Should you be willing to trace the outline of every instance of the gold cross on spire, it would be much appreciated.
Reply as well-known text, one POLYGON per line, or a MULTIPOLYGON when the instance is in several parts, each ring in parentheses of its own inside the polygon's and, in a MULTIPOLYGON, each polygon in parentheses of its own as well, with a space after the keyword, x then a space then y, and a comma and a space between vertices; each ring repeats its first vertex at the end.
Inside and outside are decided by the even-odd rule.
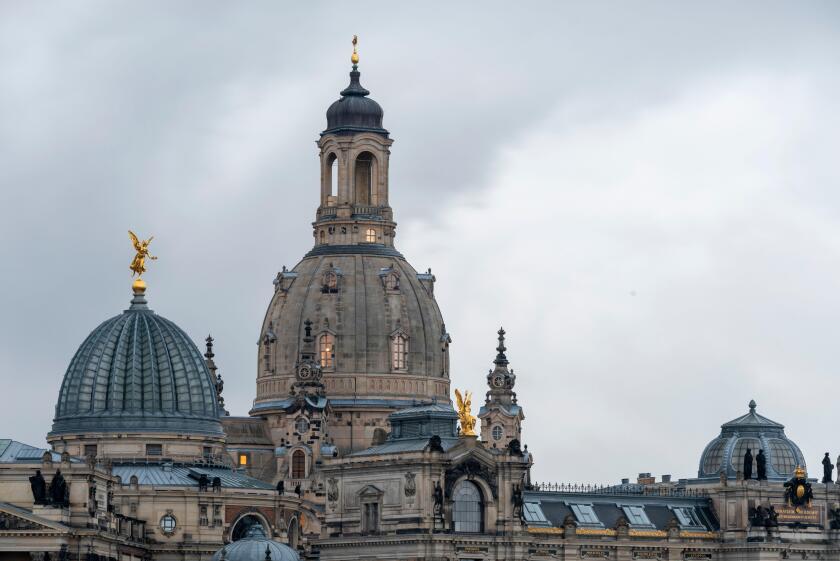
POLYGON ((357 51, 357 46, 358 40, 357 35, 354 35, 352 41, 353 48, 353 52, 351 56, 351 61, 354 65, 358 64, 359 60, 359 57, 357 51))

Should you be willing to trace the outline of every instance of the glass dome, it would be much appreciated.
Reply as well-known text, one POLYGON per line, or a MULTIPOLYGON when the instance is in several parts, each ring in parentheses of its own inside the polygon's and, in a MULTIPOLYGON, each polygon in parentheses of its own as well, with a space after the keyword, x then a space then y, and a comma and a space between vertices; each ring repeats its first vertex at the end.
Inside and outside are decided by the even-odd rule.
MULTIPOLYGON (((805 460, 798 446, 786 437, 783 425, 756 413, 756 402, 751 400, 748 413, 722 425, 721 434, 709 443, 704 450, 699 462, 698 479, 716 479, 720 477, 721 472, 725 472, 727 478, 734 480, 743 469, 742 462, 748 448, 755 458, 759 450, 763 450, 767 459, 767 480, 786 480, 791 477, 797 465, 805 467, 805 460)), ((754 459, 753 464, 753 478, 757 473, 757 467, 754 459)))

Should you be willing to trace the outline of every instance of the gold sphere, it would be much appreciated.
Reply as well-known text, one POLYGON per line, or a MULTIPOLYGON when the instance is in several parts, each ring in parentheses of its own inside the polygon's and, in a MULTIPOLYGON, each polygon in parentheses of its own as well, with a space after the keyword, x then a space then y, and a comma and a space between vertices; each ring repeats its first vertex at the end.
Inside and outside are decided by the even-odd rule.
POLYGON ((351 62, 354 64, 358 64, 359 60, 359 58, 358 54, 354 52, 351 56, 351 62))
POLYGON ((132 285, 132 290, 136 293, 141 294, 145 292, 147 286, 145 282, 142 278, 137 278, 132 285))

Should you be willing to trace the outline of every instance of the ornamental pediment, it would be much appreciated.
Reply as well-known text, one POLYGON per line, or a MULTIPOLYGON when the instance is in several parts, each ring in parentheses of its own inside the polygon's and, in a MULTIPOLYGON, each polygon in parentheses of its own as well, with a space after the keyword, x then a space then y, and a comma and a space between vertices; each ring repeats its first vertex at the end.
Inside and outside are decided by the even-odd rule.
POLYGON ((0 503, 0 534, 11 532, 17 533, 22 532, 55 533, 65 533, 69 532, 69 528, 62 524, 49 520, 25 510, 6 503, 0 503))

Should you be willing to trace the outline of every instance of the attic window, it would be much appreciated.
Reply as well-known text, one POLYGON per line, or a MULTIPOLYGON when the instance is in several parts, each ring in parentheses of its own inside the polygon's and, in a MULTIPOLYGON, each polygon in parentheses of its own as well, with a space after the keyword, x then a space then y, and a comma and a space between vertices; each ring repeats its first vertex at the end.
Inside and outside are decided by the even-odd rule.
POLYGON ((526 521, 526 522, 537 523, 547 523, 548 521, 541 509, 539 503, 530 503, 526 502, 524 505, 524 510, 523 515, 526 521))
POLYGON ((162 456, 162 444, 146 444, 146 456, 162 456))
POLYGON ((693 508, 687 507, 673 507, 672 509, 681 527, 703 527, 702 523, 699 520, 693 508))
POLYGON ((396 273, 392 272, 385 277, 385 286, 387 290, 399 290, 400 286, 399 277, 396 273))
POLYGON ((643 506, 623 506, 622 509, 629 523, 633 526, 640 526, 651 527, 653 526, 646 513, 643 506))
POLYGON ((240 452, 238 455, 238 462, 239 466, 247 466, 249 463, 250 458, 248 453, 244 453, 240 452))
POLYGON ((330 270, 325 273, 323 279, 322 293, 338 293, 338 276, 335 271, 330 270))
POLYGON ((573 504, 570 505, 575 517, 580 524, 602 526, 602 524, 598 518, 591 504, 573 504))

